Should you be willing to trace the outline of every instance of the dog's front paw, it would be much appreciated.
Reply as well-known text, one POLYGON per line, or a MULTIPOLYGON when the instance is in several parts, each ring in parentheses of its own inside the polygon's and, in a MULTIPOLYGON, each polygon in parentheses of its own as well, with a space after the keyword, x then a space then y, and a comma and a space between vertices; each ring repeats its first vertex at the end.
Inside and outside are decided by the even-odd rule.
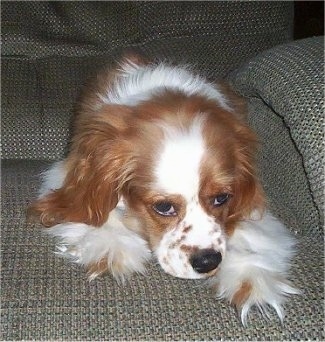
POLYGON ((145 269, 145 264, 152 255, 145 240, 135 233, 127 229, 120 222, 115 222, 114 226, 107 224, 100 228, 96 228, 83 224, 73 223, 61 224, 47 230, 48 233, 58 239, 57 254, 83 266, 88 270, 89 280, 93 280, 98 276, 108 272, 112 274, 114 278, 119 281, 123 281, 131 274, 135 272, 140 273, 144 273, 145 269))
POLYGON ((216 290, 218 297, 223 298, 227 300, 238 308, 243 326, 247 325, 247 320, 249 313, 253 307, 257 307, 265 318, 269 318, 269 309, 273 307, 282 322, 284 315, 283 305, 289 295, 301 293, 300 291, 294 288, 287 280, 288 271, 290 267, 291 259, 294 254, 296 241, 281 222, 274 217, 270 212, 266 211, 261 218, 248 219, 240 223, 227 243, 226 257, 224 258, 216 275, 213 279, 210 279, 210 285, 216 290))
POLYGON ((269 309, 273 307, 282 323, 284 316, 283 304, 286 300, 286 297, 292 294, 298 294, 301 292, 289 284, 281 275, 267 272, 261 272, 258 274, 254 274, 248 279, 244 280, 237 284, 233 284, 229 286, 223 282, 219 283, 218 292, 218 298, 225 298, 236 307, 240 314, 240 317, 243 325, 246 326, 249 313, 253 307, 257 307, 264 317, 268 319, 269 317, 269 309))
POLYGON ((107 253, 98 260, 87 262, 85 265, 88 271, 88 276, 90 281, 94 279, 98 276, 108 272, 119 282, 123 282, 133 273, 144 273, 146 269, 145 265, 151 256, 151 254, 144 240, 134 234, 134 236, 121 236, 107 249, 107 253))

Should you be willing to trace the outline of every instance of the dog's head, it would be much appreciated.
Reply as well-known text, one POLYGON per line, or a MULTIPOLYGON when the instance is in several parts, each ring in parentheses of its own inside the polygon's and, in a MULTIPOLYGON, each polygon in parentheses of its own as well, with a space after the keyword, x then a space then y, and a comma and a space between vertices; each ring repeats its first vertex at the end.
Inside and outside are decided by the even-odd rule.
POLYGON ((40 217, 43 224, 49 226, 64 222, 81 222, 98 227, 104 224, 122 196, 126 203, 129 215, 136 217, 140 224, 140 233, 148 242, 166 273, 185 278, 203 278, 214 274, 225 255, 227 237, 231 235, 239 222, 248 217, 255 211, 263 208, 263 194, 256 176, 254 157, 256 150, 256 138, 244 122, 240 113, 236 113, 237 109, 228 110, 199 94, 189 96, 181 92, 164 89, 133 106, 117 104, 103 104, 90 115, 85 111, 78 114, 70 153, 65 162, 67 173, 63 186, 36 201, 33 209, 40 217))

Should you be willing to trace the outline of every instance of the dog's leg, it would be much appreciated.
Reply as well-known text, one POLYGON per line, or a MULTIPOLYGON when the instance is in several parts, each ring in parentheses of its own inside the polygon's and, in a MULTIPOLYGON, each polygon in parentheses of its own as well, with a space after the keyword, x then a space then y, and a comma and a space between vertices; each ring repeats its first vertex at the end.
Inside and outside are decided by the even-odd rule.
MULTIPOLYGON (((129 275, 134 272, 144 273, 145 269, 145 264, 151 255, 147 242, 139 235, 135 232, 127 228, 125 224, 126 220, 124 215, 125 209, 122 198, 116 208, 112 210, 106 223, 100 227, 95 227, 82 223, 69 222, 58 224, 44 231, 58 240, 57 251, 56 253, 72 261, 82 265, 88 270, 89 279, 91 280, 103 273, 110 272, 117 280, 122 281, 129 275)), ((61 187, 64 181, 66 174, 65 160, 53 164, 47 171, 42 174, 42 185, 39 194, 40 198, 47 195, 50 192, 61 187)), ((136 224, 135 220, 128 220, 132 224, 136 224)))
POLYGON ((61 187, 64 181, 66 174, 65 161, 59 161, 54 163, 45 171, 41 173, 41 175, 42 183, 38 194, 40 198, 44 196, 53 190, 58 189, 61 187))
POLYGON ((295 241, 283 225, 269 213, 267 212, 262 219, 245 221, 237 228, 229 240, 225 257, 215 278, 211 280, 211 285, 217 289, 217 293, 220 298, 225 298, 237 307, 241 314, 242 325, 246 325, 248 313, 253 306, 257 306, 264 316, 268 318, 268 307, 273 307, 282 321, 284 316, 282 305, 285 301, 286 296, 300 292, 292 286, 287 279, 288 272, 290 265, 290 260, 294 252, 295 241))
POLYGON ((117 207, 110 214, 108 221, 101 227, 94 227, 80 223, 66 223, 60 224, 46 230, 50 235, 58 239, 57 254, 67 258, 74 262, 83 265, 88 271, 89 279, 92 280, 103 273, 108 272, 112 274, 118 281, 122 281, 133 272, 143 273, 145 270, 145 264, 152 255, 147 245, 147 242, 134 232, 128 229, 123 223, 123 213, 121 209, 117 207))

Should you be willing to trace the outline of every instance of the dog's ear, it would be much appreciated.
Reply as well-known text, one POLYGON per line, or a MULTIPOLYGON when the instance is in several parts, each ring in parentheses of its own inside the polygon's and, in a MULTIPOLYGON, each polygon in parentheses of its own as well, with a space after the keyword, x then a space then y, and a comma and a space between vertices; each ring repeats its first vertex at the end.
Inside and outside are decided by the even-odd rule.
POLYGON ((238 121, 234 124, 233 129, 235 133, 236 142, 234 158, 236 159, 236 168, 233 187, 233 198, 231 202, 229 216, 229 226, 231 231, 238 221, 244 219, 250 218, 253 212, 255 217, 257 213, 263 213, 265 206, 265 197, 263 189, 258 177, 256 164, 256 160, 259 144, 257 136, 249 127, 247 123, 248 112, 247 101, 233 90, 230 84, 223 82, 219 82, 218 87, 228 100, 231 108, 229 115, 233 115, 238 121))
POLYGON ((257 173, 256 160, 255 161, 258 148, 258 141, 256 135, 246 125, 239 125, 237 128, 237 147, 235 152, 236 164, 236 168, 233 187, 233 199, 230 206, 230 213, 229 221, 235 223, 241 220, 256 217, 257 214, 262 214, 265 208, 265 195, 257 173))
POLYGON ((123 182, 128 178, 127 174, 131 171, 131 155, 132 149, 125 136, 128 130, 128 119, 131 114, 131 110, 124 106, 112 105, 106 105, 98 114, 77 117, 75 133, 71 146, 71 150, 65 162, 66 176, 62 187, 47 194, 36 201, 30 208, 29 212, 32 216, 36 215, 44 226, 51 226, 65 222, 80 222, 95 226, 100 226, 106 222, 110 212, 117 205, 119 198, 119 191, 123 186, 123 182))

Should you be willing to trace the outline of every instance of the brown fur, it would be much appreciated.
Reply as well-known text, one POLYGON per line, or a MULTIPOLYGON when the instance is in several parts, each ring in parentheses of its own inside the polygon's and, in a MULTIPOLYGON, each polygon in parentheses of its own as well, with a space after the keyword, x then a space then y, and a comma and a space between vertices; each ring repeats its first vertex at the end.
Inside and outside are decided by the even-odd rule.
POLYGON ((247 282, 243 282, 240 287, 232 298, 231 303, 239 309, 240 309, 248 298, 251 292, 252 288, 252 287, 251 283, 247 282))
MULTIPOLYGON (((208 149, 201 171, 201 186, 199 196, 200 202, 207 213, 214 216, 216 221, 224 226, 227 234, 231 235, 238 222, 250 214, 253 209, 264 209, 264 196, 256 174, 255 159, 257 144, 256 137, 244 122, 244 107, 241 99, 236 105, 235 94, 231 95, 232 103, 237 112, 228 112, 211 101, 199 96, 188 97, 180 93, 168 91, 134 107, 101 104, 96 93, 106 91, 117 74, 114 70, 100 76, 95 86, 82 97, 78 105, 74 126, 74 131, 69 154, 66 159, 67 175, 62 187, 37 200, 31 207, 31 213, 39 217, 43 225, 48 227, 64 222, 80 222, 99 227, 107 221, 110 211, 114 209, 122 194, 130 207, 130 217, 135 216, 141 220, 141 226, 134 228, 148 240, 151 247, 157 245, 165 230, 180 221, 185 213, 185 205, 181 196, 174 194, 165 194, 154 188, 153 165, 156 156, 160 151, 163 132, 158 123, 162 122, 166 125, 187 130, 200 112, 205 117, 204 136, 208 149), (156 201, 167 199, 178 207, 178 215, 174 217, 163 217, 156 214, 151 208, 156 201), (229 202, 219 208, 211 207, 211 197, 227 192, 232 196, 229 202)), ((100 264, 99 271, 103 268, 100 264)))

